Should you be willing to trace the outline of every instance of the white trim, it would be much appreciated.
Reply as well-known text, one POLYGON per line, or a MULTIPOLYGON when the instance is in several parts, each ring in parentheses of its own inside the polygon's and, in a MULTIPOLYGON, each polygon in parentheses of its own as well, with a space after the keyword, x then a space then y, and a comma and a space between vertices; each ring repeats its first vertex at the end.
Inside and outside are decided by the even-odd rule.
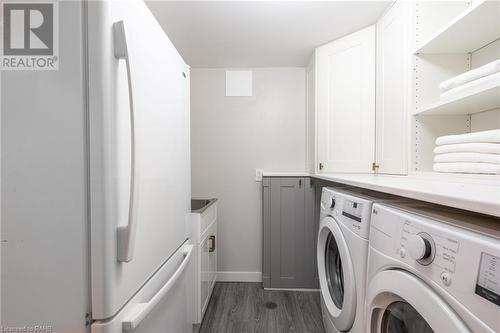
POLYGON ((222 282, 262 282, 262 272, 249 272, 229 271, 224 271, 220 272, 217 272, 217 281, 222 282))

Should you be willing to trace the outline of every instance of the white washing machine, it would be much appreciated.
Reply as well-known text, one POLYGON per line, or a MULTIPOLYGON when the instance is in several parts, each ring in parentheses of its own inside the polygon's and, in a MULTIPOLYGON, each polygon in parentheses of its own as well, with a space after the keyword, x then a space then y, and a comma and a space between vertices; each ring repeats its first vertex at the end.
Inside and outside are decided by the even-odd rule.
POLYGON ((317 260, 318 274, 320 283, 322 311, 324 325, 327 332, 364 332, 364 306, 369 228, 373 201, 379 200, 367 195, 329 188, 323 188, 321 203, 321 214, 317 246, 317 260))
POLYGON ((366 304, 366 332, 500 332, 500 219, 492 218, 453 213, 449 210, 417 204, 411 205, 396 205, 374 204, 371 223, 366 304))

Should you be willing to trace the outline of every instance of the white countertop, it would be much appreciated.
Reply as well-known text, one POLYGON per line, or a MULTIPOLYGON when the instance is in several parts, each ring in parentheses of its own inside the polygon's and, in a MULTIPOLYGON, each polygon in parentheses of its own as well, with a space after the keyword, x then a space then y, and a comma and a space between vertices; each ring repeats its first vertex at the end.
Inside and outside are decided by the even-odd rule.
POLYGON ((305 172, 264 172, 263 175, 263 177, 310 177, 311 175, 309 173, 305 172))
POLYGON ((396 195, 476 212, 500 217, 500 176, 476 175, 421 173, 415 173, 407 176, 372 174, 326 174, 310 175, 311 177, 387 193, 396 195))

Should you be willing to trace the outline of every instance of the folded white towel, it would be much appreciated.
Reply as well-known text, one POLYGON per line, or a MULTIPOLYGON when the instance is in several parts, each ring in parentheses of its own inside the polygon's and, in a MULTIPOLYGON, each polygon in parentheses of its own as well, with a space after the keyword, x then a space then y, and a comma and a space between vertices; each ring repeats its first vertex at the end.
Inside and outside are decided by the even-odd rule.
POLYGON ((487 85, 493 85, 500 84, 500 72, 486 76, 466 83, 444 92, 440 95, 440 99, 443 100, 456 97, 457 95, 469 93, 475 93, 482 89, 487 85))
POLYGON ((482 77, 490 75, 500 71, 500 59, 495 61, 494 61, 487 64, 454 77, 442 82, 440 86, 441 91, 447 91, 471 81, 476 80, 482 77))
POLYGON ((500 164, 500 154, 471 153, 447 153, 435 155, 434 160, 435 163, 462 162, 472 162, 481 163, 500 164))
POLYGON ((496 154, 500 154, 500 143, 460 143, 462 144, 457 144, 443 145, 435 147, 434 152, 435 154, 439 154, 461 152, 487 153, 496 154))
POLYGON ((489 143, 500 143, 500 129, 493 130, 483 131, 463 134, 457 135, 451 135, 438 137, 435 142, 437 146, 442 145, 464 143, 484 142, 489 143))
POLYGON ((500 165, 496 164, 484 163, 435 163, 433 169, 437 172, 460 173, 490 174, 500 174, 500 165))

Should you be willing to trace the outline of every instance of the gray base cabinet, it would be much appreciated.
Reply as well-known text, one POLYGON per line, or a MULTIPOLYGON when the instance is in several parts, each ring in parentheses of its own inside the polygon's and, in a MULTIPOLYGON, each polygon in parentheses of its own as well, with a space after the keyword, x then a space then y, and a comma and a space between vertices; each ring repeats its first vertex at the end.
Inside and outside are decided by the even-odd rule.
POLYGON ((263 177, 263 221, 264 227, 263 238, 263 282, 264 288, 307 289, 317 289, 318 285, 316 269, 316 240, 319 216, 315 213, 317 204, 314 184, 309 177, 263 177))

